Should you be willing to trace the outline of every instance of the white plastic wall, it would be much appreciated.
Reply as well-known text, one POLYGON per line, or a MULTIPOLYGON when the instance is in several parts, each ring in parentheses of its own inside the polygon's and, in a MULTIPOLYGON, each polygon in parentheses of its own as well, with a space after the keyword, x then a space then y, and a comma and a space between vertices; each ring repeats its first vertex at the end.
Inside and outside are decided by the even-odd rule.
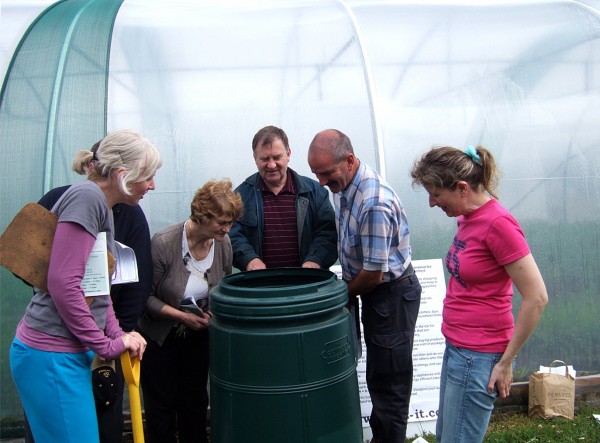
MULTIPOLYGON (((443 258, 452 239, 456 221, 428 206, 426 192, 412 190, 408 173, 414 159, 433 145, 447 144, 459 147, 481 144, 493 150, 503 174, 500 189, 501 202, 513 212, 524 228, 547 283, 551 298, 547 313, 519 359, 525 377, 530 369, 559 357, 582 371, 599 372, 600 347, 597 335, 599 277, 600 207, 600 1, 547 1, 279 1, 125 0, 118 14, 113 33, 108 84, 108 129, 134 128, 156 142, 164 157, 164 165, 156 177, 157 188, 142 201, 153 231, 187 217, 192 193, 209 178, 230 177, 236 185, 255 171, 250 142, 257 129, 273 123, 288 133, 292 151, 291 168, 310 176, 306 160, 307 147, 316 132, 333 126, 349 135, 359 158, 381 170, 403 200, 408 213, 415 259, 443 258)), ((4 72, 21 34, 48 2, 3 1, 0 18, 0 72, 4 72)), ((10 332, 29 299, 26 287, 20 294, 1 293, 3 385, 10 383, 6 365, 10 332), (21 305, 8 315, 6 303, 21 305)), ((63 159, 51 174, 51 187, 81 180, 70 171, 70 159, 81 146, 72 146, 72 151, 58 153, 63 159)), ((19 414, 18 403, 8 400, 11 391, 2 387, 2 416, 19 414)), ((24 204, 39 197, 45 189, 29 189, 24 182, 22 194, 13 196, 24 204)), ((10 147, 0 144, 2 158, 10 154, 10 147)), ((2 214, 2 230, 13 215, 2 214)), ((2 289, 10 275, 2 271, 2 289)))

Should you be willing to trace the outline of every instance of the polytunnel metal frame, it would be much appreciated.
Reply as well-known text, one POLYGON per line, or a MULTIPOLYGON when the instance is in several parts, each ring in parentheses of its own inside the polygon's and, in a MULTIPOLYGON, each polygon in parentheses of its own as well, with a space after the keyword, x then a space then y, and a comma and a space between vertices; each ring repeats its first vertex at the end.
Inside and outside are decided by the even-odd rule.
POLYGON ((64 92, 69 88, 67 76, 72 83, 81 77, 81 66, 75 65, 76 71, 72 73, 69 67, 70 60, 76 55, 97 68, 96 76, 87 84, 88 92, 98 90, 97 100, 102 105, 94 126, 78 127, 77 122, 73 125, 83 132, 92 132, 98 140, 106 134, 107 126, 107 105, 108 71, 112 31, 116 17, 123 0, 60 0, 45 9, 28 28, 19 43, 9 63, 0 94, 0 132, 7 134, 12 118, 20 118, 13 115, 10 108, 17 109, 22 97, 18 90, 12 95, 7 91, 14 83, 24 81, 20 76, 35 71, 39 78, 55 78, 46 98, 41 95, 40 84, 26 78, 24 83, 29 86, 31 93, 39 100, 31 100, 42 108, 46 106, 47 122, 45 126, 44 172, 43 193, 51 190, 52 166, 56 144, 66 135, 57 130, 61 116, 61 108, 69 107, 64 92), (48 70, 44 73, 39 72, 39 58, 29 56, 30 52, 37 53, 40 49, 36 46, 47 36, 49 28, 53 30, 53 35, 63 43, 54 46, 54 56, 47 53, 46 57, 55 63, 43 65, 48 70), (84 27, 90 24, 85 21, 93 21, 96 25, 96 33, 87 33, 84 27), (94 53, 94 44, 100 41, 104 35, 105 46, 94 53))
MULTIPOLYGON (((41 186, 37 186, 35 171, 31 170, 32 179, 28 185, 35 189, 35 195, 40 188, 45 192, 50 189, 56 161, 66 164, 70 159, 59 158, 61 145, 80 146, 83 132, 88 139, 97 140, 103 136, 107 129, 107 113, 108 69, 112 31, 119 9, 127 1, 119 0, 61 0, 47 8, 30 26, 25 35, 29 35, 32 28, 37 25, 52 8, 79 6, 81 10, 73 16, 73 20, 64 33, 69 44, 61 45, 58 49, 61 68, 57 70, 49 103, 49 119, 45 129, 44 166, 41 186), (100 70, 104 69, 104 93, 101 101, 103 109, 94 116, 99 121, 87 129, 72 122, 68 123, 73 127, 79 127, 80 133, 71 134, 78 140, 66 140, 62 131, 64 127, 59 122, 66 112, 61 101, 63 93, 72 92, 67 84, 69 51, 75 51, 77 56, 85 56, 75 43, 77 30, 88 13, 101 5, 103 9, 109 3, 115 8, 108 37, 106 58, 95 63, 95 69, 100 70)), ((300 99, 299 95, 310 87, 312 82, 319 83, 324 75, 346 51, 350 51, 355 43, 358 50, 371 120, 372 134, 376 167, 382 175, 386 176, 385 139, 383 129, 385 125, 374 67, 364 30, 357 15, 357 8, 366 6, 366 2, 354 2, 350 0, 333 0, 327 4, 338 6, 343 10, 354 33, 349 39, 339 45, 337 52, 332 52, 327 63, 314 62, 314 75, 298 89, 296 100, 300 99)), ((523 68, 532 63, 531 55, 536 52, 532 49, 527 53, 511 59, 511 64, 498 71, 494 71, 488 76, 493 77, 502 72, 515 81, 527 80, 530 88, 533 81, 540 82, 543 78, 544 72, 536 72, 537 76, 526 77, 523 68)), ((567 172, 570 162, 577 157, 573 154, 574 140, 570 139, 564 154, 564 158, 528 189, 526 193, 510 205, 509 210, 517 209, 525 203, 528 196, 544 185, 544 180, 553 180, 553 172, 563 170, 567 172)), ((420 50, 432 40, 432 33, 424 28, 419 44, 413 45, 410 59, 398 63, 398 73, 394 80, 393 96, 399 93, 420 50)), ((8 72, 12 70, 20 49, 24 44, 24 40, 20 43, 10 64, 0 92, 0 136, 5 140, 6 128, 2 122, 5 118, 5 96, 7 92, 8 72)), ((10 204, 5 205, 3 200, 13 197, 12 192, 7 192, 3 189, 0 206, 5 212, 0 223, 6 225, 11 214, 16 212, 23 202, 10 200, 10 204)), ((13 152, 10 158, 3 159, 17 168, 28 167, 35 160, 21 152, 13 152)), ((37 100, 31 102, 42 106, 46 104, 35 82, 40 81, 41 75, 37 75, 32 78, 26 77, 23 80, 37 100)), ((580 1, 567 2, 581 8, 589 13, 588 20, 600 21, 600 14, 597 8, 580 1)), ((584 61, 576 61, 571 63, 583 63, 582 68, 589 76, 600 61, 588 58, 584 61)), ((468 84, 452 85, 449 81, 447 87, 441 94, 450 94, 468 84)), ((420 98, 422 104, 439 97, 440 92, 436 90, 435 94, 420 98)), ((450 68, 453 62, 451 58, 438 60, 438 65, 450 68)), ((478 127, 472 126, 471 131, 484 133, 483 122, 480 118, 478 127)), ((593 83, 589 77, 586 82, 580 84, 584 93, 593 83)), ((451 29, 446 29, 448 46, 453 44, 451 29)), ((563 217, 567 219, 567 204, 562 204, 563 214, 558 214, 558 218, 563 217)), ((564 180, 562 197, 565 201, 568 197, 566 192, 568 183, 564 180)), ((32 118, 32 127, 37 128, 38 118, 36 114, 32 118)), ((577 119, 581 123, 586 111, 585 107, 577 119)), ((570 47, 575 48, 581 42, 571 41, 570 47)), ((561 63, 562 59, 556 58, 553 63, 561 63)), ((28 117, 28 109, 20 118, 28 117)), ((594 146, 586 146, 587 150, 598 148, 594 146)), ((568 53, 566 47, 559 52, 568 53)), ((543 46, 547 41, 538 43, 543 46)), ((19 186, 19 182, 10 185, 19 186)), ((176 146, 172 149, 177 153, 176 146)), ((131 88, 131 93, 137 92, 131 88)))
MULTIPOLYGON (((110 38, 116 17, 123 0, 60 0, 47 8, 29 27, 15 51, 6 73, 0 94, 0 106, 5 106, 5 92, 9 78, 21 48, 25 43, 29 35, 38 24, 44 21, 51 10, 66 5, 80 3, 78 12, 74 15, 65 35, 66 44, 62 46, 60 53, 60 60, 57 67, 51 103, 48 110, 49 120, 46 139, 44 178, 43 192, 47 192, 51 188, 52 160, 57 137, 56 130, 56 120, 61 97, 61 91, 66 73, 65 67, 74 37, 74 31, 83 16, 93 4, 110 4, 112 8, 108 8, 107 12, 112 20, 107 41, 107 55, 103 65, 98 64, 98 69, 104 72, 105 82, 108 83, 108 61, 111 43, 110 38)), ((360 25, 352 8, 346 0, 334 0, 339 3, 346 14, 352 26, 359 49, 370 111, 373 134, 374 153, 376 162, 376 167, 385 179, 386 174, 385 157, 385 150, 378 107, 378 95, 371 62, 360 25)), ((315 66, 317 72, 315 78, 320 77, 326 69, 333 64, 338 56, 349 48, 353 41, 349 41, 331 59, 328 66, 315 66)), ((571 0, 598 18, 600 14, 598 10, 577 0, 571 0)), ((107 86, 105 86, 104 113, 103 133, 106 133, 106 92, 107 86)), ((397 91, 408 66, 399 75, 394 88, 397 91)), ((417 53, 418 49, 428 38, 427 33, 419 46, 415 47, 413 54, 417 53)), ((504 70, 506 73, 516 69, 519 62, 504 70)))
POLYGON ((373 132, 375 152, 376 166, 383 178, 386 178, 385 155, 382 132, 377 103, 378 97, 371 61, 364 41, 364 37, 356 16, 345 0, 339 0, 343 6, 350 19, 356 35, 363 65, 367 94, 371 110, 371 116, 373 128, 373 132))
MULTIPOLYGON (((108 62, 110 51, 112 29, 119 10, 124 0, 60 0, 45 9, 35 21, 28 28, 14 53, 5 75, 0 93, 0 108, 5 104, 5 92, 14 67, 18 62, 20 50, 26 45, 31 33, 35 31, 36 26, 43 26, 44 22, 51 19, 47 16, 52 12, 57 12, 56 8, 65 8, 79 2, 79 10, 73 13, 71 22, 65 32, 64 43, 61 48, 57 66, 51 102, 48 111, 49 119, 47 131, 45 155, 46 155, 43 192, 51 190, 52 162, 54 147, 56 140, 56 121, 61 98, 61 92, 67 71, 66 66, 70 50, 81 51, 76 46, 73 50, 74 31, 85 14, 96 14, 91 8, 94 3, 99 4, 111 3, 111 7, 106 9, 107 17, 111 22, 109 37, 107 41, 107 55, 104 65, 97 64, 99 71, 103 72, 108 83, 108 62)), ((385 161, 385 155, 381 125, 381 120, 378 114, 376 86, 371 61, 364 40, 363 34, 355 14, 345 0, 337 0, 346 13, 354 31, 360 53, 371 116, 371 121, 373 128, 373 142, 375 150, 376 167, 385 179, 386 174, 385 161)), ((331 59, 330 64, 334 63, 338 55, 350 48, 351 40, 331 59)), ((329 66, 325 66, 317 70, 316 77, 320 77, 329 66)), ((106 110, 104 116, 104 133, 106 133, 106 110)), ((105 93, 105 111, 106 109, 106 91, 105 93)))
MULTIPOLYGON (((65 34, 65 42, 61 49, 58 64, 57 74, 55 77, 55 84, 53 88, 52 101, 50 105, 48 132, 47 140, 45 169, 44 192, 50 191, 51 168, 56 127, 55 122, 57 117, 60 98, 60 93, 65 76, 65 67, 68 54, 74 35, 74 29, 86 11, 90 6, 92 2, 87 2, 82 7, 74 16, 65 34)), ((118 8, 108 11, 110 17, 112 11, 111 29, 114 24, 118 8)), ((107 54, 110 54, 110 37, 107 41, 107 54)), ((108 71, 108 59, 106 59, 104 70, 108 71)), ((106 117, 104 120, 104 132, 106 132, 106 117)), ((105 73, 106 83, 109 82, 105 73)), ((119 5, 123 2, 120 0, 119 5)))

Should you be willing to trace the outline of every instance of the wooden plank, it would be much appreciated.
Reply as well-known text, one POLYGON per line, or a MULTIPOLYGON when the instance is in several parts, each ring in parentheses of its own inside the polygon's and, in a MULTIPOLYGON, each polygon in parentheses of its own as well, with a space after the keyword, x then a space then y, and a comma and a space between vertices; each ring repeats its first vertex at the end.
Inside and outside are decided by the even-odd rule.
POLYGON ((57 223, 57 216, 53 213, 37 203, 27 203, 17 214, 6 229, 0 238, 0 264, 33 286, 47 292, 47 274, 52 244, 57 223))

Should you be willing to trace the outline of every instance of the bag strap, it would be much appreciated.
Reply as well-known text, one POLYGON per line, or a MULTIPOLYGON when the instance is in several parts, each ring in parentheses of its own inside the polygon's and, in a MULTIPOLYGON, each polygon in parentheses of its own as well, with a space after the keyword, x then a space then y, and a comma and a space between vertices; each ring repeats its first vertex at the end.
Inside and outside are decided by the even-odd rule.
POLYGON ((565 370, 565 376, 569 375, 568 374, 568 368, 565 362, 561 360, 555 360, 550 364, 549 369, 549 373, 551 372, 551 368, 553 367, 555 363, 562 363, 563 366, 564 364, 565 370))

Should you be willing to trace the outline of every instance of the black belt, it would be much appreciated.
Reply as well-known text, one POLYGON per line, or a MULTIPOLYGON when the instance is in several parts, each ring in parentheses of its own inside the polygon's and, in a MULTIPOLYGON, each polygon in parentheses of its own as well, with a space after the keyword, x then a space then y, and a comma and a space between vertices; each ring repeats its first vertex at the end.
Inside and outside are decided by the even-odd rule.
POLYGON ((398 284, 402 283, 406 281, 413 275, 414 275, 414 267, 413 269, 412 264, 411 262, 401 276, 394 280, 389 282, 382 283, 377 287, 380 288, 384 288, 394 286, 398 284))

